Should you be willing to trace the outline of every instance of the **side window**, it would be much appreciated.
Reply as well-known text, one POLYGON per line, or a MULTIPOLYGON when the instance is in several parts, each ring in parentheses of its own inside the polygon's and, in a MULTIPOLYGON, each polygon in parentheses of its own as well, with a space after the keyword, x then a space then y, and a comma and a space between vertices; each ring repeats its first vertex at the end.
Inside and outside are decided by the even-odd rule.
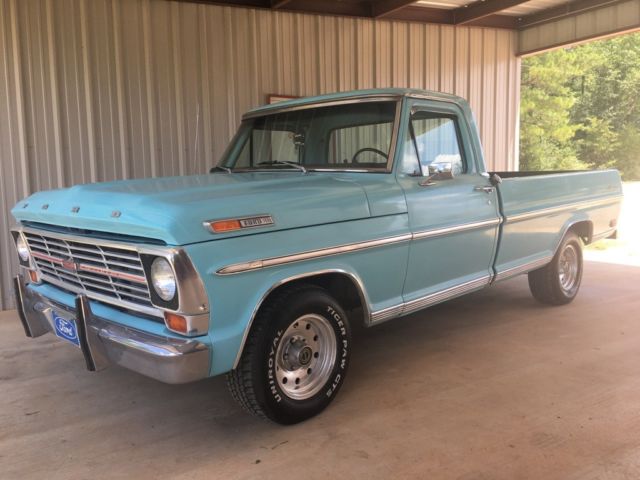
POLYGON ((405 151, 409 151, 409 147, 413 147, 414 156, 417 150, 417 158, 423 175, 428 175, 429 167, 433 168, 443 164, 451 164, 452 171, 456 176, 466 172, 466 166, 461 151, 456 120, 451 117, 436 113, 418 112, 412 115, 408 141, 414 145, 406 145, 405 151))

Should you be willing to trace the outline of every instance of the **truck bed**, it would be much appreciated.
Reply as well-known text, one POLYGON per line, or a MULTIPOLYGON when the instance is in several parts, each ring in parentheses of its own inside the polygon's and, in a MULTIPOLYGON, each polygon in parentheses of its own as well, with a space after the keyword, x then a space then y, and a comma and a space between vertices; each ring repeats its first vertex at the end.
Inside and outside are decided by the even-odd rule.
POLYGON ((513 276, 549 262, 569 227, 577 229, 586 244, 615 233, 622 195, 620 177, 616 170, 597 171, 559 171, 491 172, 500 176, 502 182, 497 186, 500 209, 503 220, 500 232, 498 253, 494 265, 498 280, 513 276))

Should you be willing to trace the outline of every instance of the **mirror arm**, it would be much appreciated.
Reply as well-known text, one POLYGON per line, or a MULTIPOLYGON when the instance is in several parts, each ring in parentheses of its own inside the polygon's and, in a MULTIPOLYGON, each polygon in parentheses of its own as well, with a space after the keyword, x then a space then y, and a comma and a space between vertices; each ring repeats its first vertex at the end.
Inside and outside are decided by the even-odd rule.
POLYGON ((421 186, 429 186, 434 185, 437 183, 432 180, 437 180, 439 177, 439 173, 435 173, 430 175, 423 180, 419 182, 420 187, 421 186))

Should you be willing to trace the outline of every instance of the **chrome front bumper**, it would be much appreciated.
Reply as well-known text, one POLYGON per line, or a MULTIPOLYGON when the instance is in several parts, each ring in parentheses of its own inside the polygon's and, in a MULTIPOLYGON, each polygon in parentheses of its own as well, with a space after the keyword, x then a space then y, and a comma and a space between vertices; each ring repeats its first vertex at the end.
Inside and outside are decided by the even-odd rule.
POLYGON ((75 319, 80 347, 89 371, 98 371, 112 364, 116 364, 166 383, 176 384, 189 382, 208 377, 210 366, 210 352, 208 346, 194 339, 180 339, 152 334, 113 323, 92 314, 90 303, 86 296, 77 296, 75 309, 55 303, 26 287, 21 275, 14 278, 14 285, 18 313, 26 335, 32 338, 54 331, 53 310, 59 315, 75 319))

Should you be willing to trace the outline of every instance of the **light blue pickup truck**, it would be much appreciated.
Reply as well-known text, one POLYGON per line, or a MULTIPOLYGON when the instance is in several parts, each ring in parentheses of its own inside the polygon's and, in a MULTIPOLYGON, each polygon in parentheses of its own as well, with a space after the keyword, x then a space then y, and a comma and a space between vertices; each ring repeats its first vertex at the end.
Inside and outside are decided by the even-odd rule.
POLYGON ((526 272, 533 297, 546 304, 567 305, 578 293, 582 274, 582 245, 615 233, 622 196, 618 171, 570 172, 487 172, 472 112, 462 98, 427 91, 388 89, 349 92, 289 101, 248 111, 221 161, 205 175, 99 183, 37 193, 18 203, 12 212, 19 224, 13 232, 22 272, 14 279, 18 310, 26 335, 34 338, 50 331, 77 348, 91 371, 116 364, 168 383, 184 383, 226 373, 232 395, 250 412, 287 425, 316 415, 330 403, 344 383, 351 353, 350 325, 361 322, 370 327, 526 272))

